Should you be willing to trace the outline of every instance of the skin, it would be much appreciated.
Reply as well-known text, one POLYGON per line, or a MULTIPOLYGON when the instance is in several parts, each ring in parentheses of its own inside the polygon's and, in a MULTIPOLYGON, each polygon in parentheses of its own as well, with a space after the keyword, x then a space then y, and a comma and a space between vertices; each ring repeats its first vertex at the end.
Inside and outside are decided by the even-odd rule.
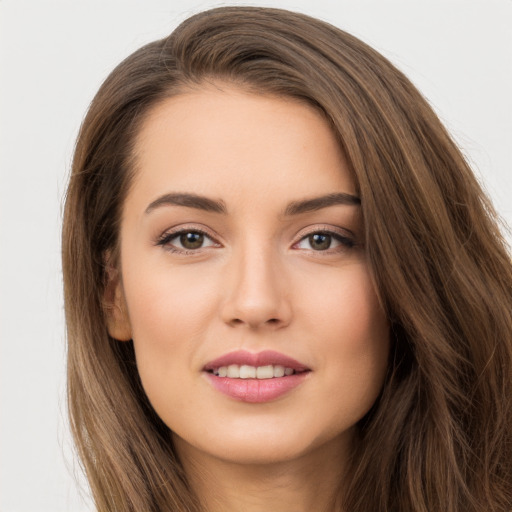
POLYGON ((292 100, 248 93, 227 84, 203 87, 166 100, 150 111, 136 142, 136 174, 124 206, 120 235, 121 264, 108 289, 114 303, 109 323, 110 335, 120 340, 133 339, 141 381, 154 409, 173 432, 174 443, 192 484, 206 510, 331 510, 354 438, 354 426, 373 405, 381 389, 386 371, 389 346, 388 324, 375 293, 365 255, 360 206, 338 204, 294 215, 282 214, 289 203, 340 192, 356 195, 356 187, 343 155, 325 119, 310 106, 292 100), (222 394, 211 385, 202 367, 223 354, 241 349, 251 352, 274 350, 298 360, 311 370, 298 387, 268 403, 245 403, 222 394), (146 209, 163 194, 180 192, 198 194, 224 203, 227 214, 184 206, 162 204, 146 209), (184 249, 175 230, 206 231, 201 247, 184 249), (308 235, 332 232, 319 246, 308 235))

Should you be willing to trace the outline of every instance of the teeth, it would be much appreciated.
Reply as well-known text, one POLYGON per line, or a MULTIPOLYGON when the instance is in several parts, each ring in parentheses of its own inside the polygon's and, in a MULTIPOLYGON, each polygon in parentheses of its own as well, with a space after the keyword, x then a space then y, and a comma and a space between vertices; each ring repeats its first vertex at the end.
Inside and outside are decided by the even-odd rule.
POLYGON ((259 379, 267 379, 272 378, 274 377, 273 366, 271 365, 266 365, 268 366, 263 366, 257 367, 256 372, 256 377, 259 379))
POLYGON ((238 365, 229 365, 227 368, 227 377, 230 378, 239 378, 240 376, 240 369, 238 365))
MULTIPOLYGON (((285 368, 282 366, 277 365, 273 367, 273 376, 276 377, 283 377, 285 374, 285 368)), ((288 369, 289 371, 290 369, 293 374, 293 370, 291 370, 289 367, 288 369)))
POLYGON ((248 365, 240 365, 232 364, 232 365, 220 367, 213 370, 213 373, 217 376, 222 377, 246 379, 269 379, 278 377, 289 376, 295 373, 292 368, 286 368, 280 365, 269 365, 256 367, 248 365))
POLYGON ((247 365, 242 365, 241 367, 240 365, 240 370, 239 374, 240 378, 244 379, 251 378, 256 378, 257 371, 255 367, 247 365))

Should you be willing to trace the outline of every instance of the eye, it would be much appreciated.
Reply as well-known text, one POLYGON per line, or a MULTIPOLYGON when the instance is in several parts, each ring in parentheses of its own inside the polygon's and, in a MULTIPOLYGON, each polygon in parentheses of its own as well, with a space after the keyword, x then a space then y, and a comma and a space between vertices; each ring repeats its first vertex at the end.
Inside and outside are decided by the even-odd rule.
POLYGON ((195 230, 188 229, 186 230, 181 230, 168 233, 164 233, 157 243, 157 245, 160 245, 173 252, 180 252, 184 253, 193 252, 197 250, 218 245, 213 239, 204 232, 200 230, 195 230))
POLYGON ((326 231, 318 231, 309 234, 301 239, 295 246, 296 248, 317 251, 326 251, 331 249, 344 248, 352 248, 355 244, 354 240, 334 232, 326 231))

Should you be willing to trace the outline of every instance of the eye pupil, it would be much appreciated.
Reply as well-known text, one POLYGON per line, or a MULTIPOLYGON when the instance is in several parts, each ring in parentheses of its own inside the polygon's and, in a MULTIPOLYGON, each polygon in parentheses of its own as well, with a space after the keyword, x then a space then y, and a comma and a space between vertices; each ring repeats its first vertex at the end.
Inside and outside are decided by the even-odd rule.
POLYGON ((309 242, 312 248, 318 250, 325 250, 330 248, 331 242, 331 235, 319 233, 317 233, 309 236, 309 242))
POLYGON ((189 249, 195 249, 199 248, 203 245, 204 239, 204 234, 197 232, 188 232, 180 235, 180 242, 184 248, 189 249))

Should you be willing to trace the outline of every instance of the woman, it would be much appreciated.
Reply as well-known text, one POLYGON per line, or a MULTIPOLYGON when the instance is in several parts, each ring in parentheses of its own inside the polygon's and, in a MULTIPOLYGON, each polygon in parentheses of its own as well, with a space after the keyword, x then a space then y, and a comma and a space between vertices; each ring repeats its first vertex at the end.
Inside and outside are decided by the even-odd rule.
POLYGON ((99 510, 208 510, 449 511, 510 510, 512 506, 512 270, 493 210, 462 156, 426 102, 405 77, 380 55, 348 34, 308 16, 274 9, 227 7, 201 13, 185 21, 169 37, 141 48, 118 66, 98 91, 80 132, 67 196, 63 237, 63 259, 69 346, 68 371, 70 416, 75 439, 99 510))

